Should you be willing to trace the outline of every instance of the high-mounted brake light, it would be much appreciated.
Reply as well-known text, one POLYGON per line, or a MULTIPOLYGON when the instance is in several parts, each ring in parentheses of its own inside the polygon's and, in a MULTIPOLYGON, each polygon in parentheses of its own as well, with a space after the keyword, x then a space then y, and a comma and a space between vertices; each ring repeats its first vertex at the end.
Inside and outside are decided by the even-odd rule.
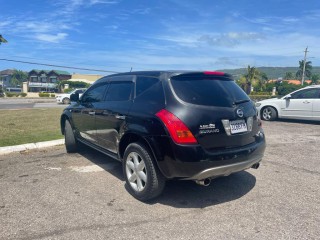
POLYGON ((202 72, 206 75, 217 75, 222 76, 226 74, 224 72, 212 71, 204 71, 206 72, 202 72))
POLYGON ((163 109, 156 113, 156 116, 160 118, 168 130, 174 142, 175 142, 179 144, 195 144, 198 142, 197 141, 191 132, 183 122, 173 114, 167 110, 163 109))

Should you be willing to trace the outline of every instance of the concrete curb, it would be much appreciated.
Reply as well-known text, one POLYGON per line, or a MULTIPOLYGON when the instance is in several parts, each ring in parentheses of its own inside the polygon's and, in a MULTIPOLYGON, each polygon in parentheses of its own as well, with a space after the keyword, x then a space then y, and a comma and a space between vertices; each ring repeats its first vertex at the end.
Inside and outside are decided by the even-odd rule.
POLYGON ((63 145, 65 142, 65 140, 64 139, 60 139, 58 140, 48 141, 42 142, 25 144, 13 146, 10 146, 0 147, 0 155, 3 155, 15 152, 19 152, 28 150, 45 148, 59 145, 63 145))

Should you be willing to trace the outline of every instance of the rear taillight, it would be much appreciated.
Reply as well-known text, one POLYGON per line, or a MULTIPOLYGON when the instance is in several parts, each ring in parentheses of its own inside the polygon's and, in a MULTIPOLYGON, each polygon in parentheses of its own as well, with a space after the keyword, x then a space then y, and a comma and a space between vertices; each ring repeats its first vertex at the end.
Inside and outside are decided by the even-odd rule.
POLYGON ((191 132, 183 122, 173 114, 167 110, 163 109, 156 113, 156 116, 160 118, 168 130, 174 142, 178 144, 195 144, 198 142, 197 141, 191 132))
POLYGON ((212 71, 204 71, 206 72, 202 72, 206 75, 217 75, 222 76, 226 74, 224 72, 212 71))

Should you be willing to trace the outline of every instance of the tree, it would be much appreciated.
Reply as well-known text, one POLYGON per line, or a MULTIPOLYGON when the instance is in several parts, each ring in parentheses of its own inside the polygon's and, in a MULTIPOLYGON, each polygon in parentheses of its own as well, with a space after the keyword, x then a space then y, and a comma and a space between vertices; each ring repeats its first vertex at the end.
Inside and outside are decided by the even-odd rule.
POLYGON ((266 86, 266 84, 268 80, 268 76, 263 72, 259 72, 257 69, 256 72, 256 76, 254 80, 253 79, 253 84, 255 91, 264 91, 264 90, 266 86))
POLYGON ((0 46, 2 42, 3 43, 7 43, 7 40, 3 38, 1 34, 0 35, 0 46))
MULTIPOLYGON (((309 78, 311 77, 312 73, 311 74, 312 68, 312 63, 311 61, 307 61, 305 64, 305 76, 309 78)), ((304 64, 304 60, 300 60, 302 61, 299 61, 299 69, 296 74, 296 77, 300 79, 301 80, 302 80, 303 70, 304 64)))
POLYGON ((247 94, 250 94, 253 82, 257 75, 257 71, 255 67, 250 67, 250 65, 248 65, 247 69, 247 73, 245 75, 246 82, 245 83, 245 89, 244 89, 247 94))
POLYGON ((294 79, 294 74, 291 72, 286 72, 285 75, 284 79, 288 80, 293 79, 294 79))
POLYGON ((320 79, 320 75, 318 74, 312 74, 311 79, 311 83, 314 84, 318 84, 320 79))
POLYGON ((248 95, 249 93, 250 95, 252 86, 255 86, 260 92, 263 89, 268 79, 267 75, 264 73, 259 72, 255 67, 250 67, 250 65, 248 65, 247 69, 247 73, 240 78, 239 80, 239 84, 244 90, 248 95))
POLYGON ((13 72, 12 76, 10 80, 10 85, 16 87, 19 85, 22 85, 22 82, 27 81, 28 77, 28 74, 25 72, 20 70, 16 70, 16 68, 13 72))

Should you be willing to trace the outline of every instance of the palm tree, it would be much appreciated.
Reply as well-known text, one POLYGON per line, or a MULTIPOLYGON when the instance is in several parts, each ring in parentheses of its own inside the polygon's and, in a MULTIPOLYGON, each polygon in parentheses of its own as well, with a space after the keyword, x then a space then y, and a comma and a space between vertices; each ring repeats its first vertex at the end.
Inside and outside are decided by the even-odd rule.
MULTIPOLYGON (((305 64, 305 76, 309 78, 310 78, 312 74, 311 70, 312 72, 312 63, 311 61, 307 61, 305 64)), ((301 81, 302 79, 304 64, 304 60, 300 60, 302 61, 299 61, 299 69, 296 74, 296 77, 300 79, 301 81)))
POLYGON ((247 68, 247 72, 244 76, 246 80, 245 83, 245 89, 244 89, 247 94, 250 94, 252 86, 254 82, 259 76, 260 74, 258 70, 254 67, 250 67, 250 65, 249 64, 247 68))
POLYGON ((255 88, 261 91, 263 91, 263 90, 265 87, 268 80, 268 78, 267 74, 263 72, 259 72, 257 69, 256 72, 257 70, 256 75, 256 79, 255 77, 254 82, 255 88))
POLYGON ((7 43, 7 40, 3 38, 1 34, 0 35, 0 46, 2 42, 3 43, 7 43))

